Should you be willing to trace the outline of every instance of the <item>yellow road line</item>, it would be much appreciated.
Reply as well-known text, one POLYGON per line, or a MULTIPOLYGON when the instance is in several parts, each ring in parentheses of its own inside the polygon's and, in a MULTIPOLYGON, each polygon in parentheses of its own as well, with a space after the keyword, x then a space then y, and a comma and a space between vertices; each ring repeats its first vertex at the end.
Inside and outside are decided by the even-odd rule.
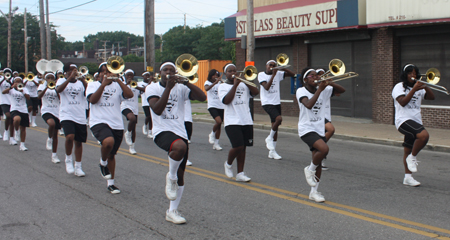
MULTIPOLYGON (((340 214, 362 220, 398 229, 429 237, 440 239, 450 239, 449 237, 442 236, 435 233, 434 232, 438 232, 450 234, 450 230, 436 227, 395 217, 366 210, 328 201, 322 204, 311 202, 308 196, 300 194, 290 191, 270 186, 253 182, 247 183, 240 183, 233 181, 231 181, 222 174, 215 172, 191 166, 185 170, 186 172, 221 182, 261 193, 272 196, 320 209, 340 214), (406 226, 361 215, 351 212, 335 208, 333 207, 337 207, 389 220, 429 230, 433 232, 425 231, 406 226), (296 198, 298 197, 303 199, 296 198)), ((121 148, 118 151, 119 154, 161 165, 168 166, 168 160, 156 157, 151 155, 140 153, 133 155, 129 153, 127 149, 121 148)), ((99 148, 100 148, 96 141, 88 140, 85 144, 99 148)), ((32 129, 40 132, 47 133, 47 129, 37 127, 32 129)))

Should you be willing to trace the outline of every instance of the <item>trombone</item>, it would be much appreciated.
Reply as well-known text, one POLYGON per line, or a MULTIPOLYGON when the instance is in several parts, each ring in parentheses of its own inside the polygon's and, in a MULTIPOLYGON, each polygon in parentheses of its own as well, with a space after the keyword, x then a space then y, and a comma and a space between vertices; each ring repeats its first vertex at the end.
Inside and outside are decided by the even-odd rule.
POLYGON ((198 80, 198 75, 197 73, 199 65, 198 66, 198 61, 193 55, 189 54, 182 54, 176 59, 175 64, 178 74, 172 75, 166 75, 167 79, 173 76, 180 77, 184 82, 188 82, 192 84, 196 83, 198 80))
POLYGON ((250 66, 245 67, 243 71, 239 71, 237 72, 244 73, 244 77, 245 79, 238 77, 234 75, 231 77, 238 79, 242 82, 250 86, 257 87, 255 86, 257 85, 252 82, 257 76, 258 75, 256 67, 250 65, 250 66))
POLYGON ((88 82, 89 83, 94 81, 94 77, 90 74, 86 74, 85 78, 86 82, 88 82))
POLYGON ((124 60, 119 56, 113 56, 109 58, 108 58, 106 66, 109 71, 110 72, 114 74, 119 74, 119 77, 108 77, 108 79, 118 79, 124 74, 122 73, 125 67, 124 60))
POLYGON ((277 67, 271 68, 271 70, 276 69, 283 69, 291 67, 288 65, 289 61, 289 59, 288 55, 284 53, 281 53, 277 55, 276 60, 276 61, 278 65, 277 67))
POLYGON ((349 72, 345 73, 346 67, 345 69, 345 65, 342 60, 338 59, 332 59, 329 63, 329 70, 322 75, 320 80, 317 80, 314 82, 319 83, 325 81, 331 80, 331 82, 335 82, 355 77, 359 76, 360 75, 354 72, 349 72))
POLYGON ((441 92, 445 93, 445 94, 449 95, 449 93, 447 89, 444 87, 436 84, 440 81, 441 76, 439 70, 435 68, 431 68, 427 70, 426 74, 419 75, 422 76, 418 79, 412 78, 410 78, 414 81, 423 83, 428 87, 431 89, 441 92), (425 81, 421 79, 425 76, 426 77, 426 81, 425 81))
POLYGON ((80 66, 78 70, 78 75, 77 77, 79 78, 83 76, 87 76, 85 75, 89 74, 89 69, 85 66, 80 66))

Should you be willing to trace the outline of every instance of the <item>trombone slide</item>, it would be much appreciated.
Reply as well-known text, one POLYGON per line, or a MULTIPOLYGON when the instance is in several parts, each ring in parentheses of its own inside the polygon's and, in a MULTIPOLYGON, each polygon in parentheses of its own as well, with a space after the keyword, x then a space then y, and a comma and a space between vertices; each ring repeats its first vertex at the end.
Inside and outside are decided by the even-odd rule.
POLYGON ((252 82, 248 80, 238 77, 234 75, 231 77, 238 79, 242 82, 248 85, 253 87, 257 87, 256 84, 255 84, 252 82))
POLYGON ((413 81, 420 82, 424 84, 431 89, 444 93, 447 95, 450 95, 450 94, 446 88, 442 86, 433 84, 426 81, 421 80, 422 78, 422 77, 419 79, 411 78, 413 81))

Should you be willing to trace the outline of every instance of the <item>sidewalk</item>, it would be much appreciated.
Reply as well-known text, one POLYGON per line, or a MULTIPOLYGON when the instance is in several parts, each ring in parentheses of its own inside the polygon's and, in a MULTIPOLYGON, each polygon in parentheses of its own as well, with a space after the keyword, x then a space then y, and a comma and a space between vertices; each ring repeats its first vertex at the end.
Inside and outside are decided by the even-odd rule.
MULTIPOLYGON (((402 147, 403 135, 397 131, 394 125, 381 124, 377 124, 368 119, 362 119, 337 116, 332 116, 332 122, 336 130, 333 138, 363 142, 397 146, 402 147)), ((430 135, 430 139, 425 149, 435 151, 446 152, 450 152, 450 130, 446 129, 442 129, 426 128, 430 135)), ((196 121, 214 123, 214 121, 208 112, 206 103, 193 103, 192 106, 193 120, 196 121)), ((283 121, 281 126, 279 127, 279 131, 297 133, 298 117, 283 116, 283 121)), ((270 130, 270 120, 268 115, 262 114, 254 114, 254 128, 265 129, 270 130)))

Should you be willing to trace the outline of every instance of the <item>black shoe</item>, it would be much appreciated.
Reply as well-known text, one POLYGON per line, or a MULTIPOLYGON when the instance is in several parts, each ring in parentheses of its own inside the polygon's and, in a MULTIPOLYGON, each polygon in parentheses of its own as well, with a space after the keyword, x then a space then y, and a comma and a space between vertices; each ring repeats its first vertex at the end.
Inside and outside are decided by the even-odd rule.
POLYGON ((107 166, 103 166, 100 164, 99 164, 101 172, 101 174, 103 178, 109 180, 107 179, 111 179, 111 175, 109 170, 107 166))
POLYGON ((116 187, 113 185, 109 185, 107 189, 113 194, 119 194, 120 192, 120 190, 116 187))

